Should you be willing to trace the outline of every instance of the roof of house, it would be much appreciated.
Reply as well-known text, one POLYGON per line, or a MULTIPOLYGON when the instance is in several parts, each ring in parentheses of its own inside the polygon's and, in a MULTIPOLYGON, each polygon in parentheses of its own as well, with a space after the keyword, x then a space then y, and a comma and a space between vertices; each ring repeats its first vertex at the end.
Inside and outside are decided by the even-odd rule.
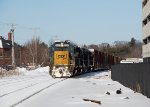
POLYGON ((8 40, 4 39, 1 35, 0 37, 0 48, 11 48, 12 44, 10 40, 8 40))

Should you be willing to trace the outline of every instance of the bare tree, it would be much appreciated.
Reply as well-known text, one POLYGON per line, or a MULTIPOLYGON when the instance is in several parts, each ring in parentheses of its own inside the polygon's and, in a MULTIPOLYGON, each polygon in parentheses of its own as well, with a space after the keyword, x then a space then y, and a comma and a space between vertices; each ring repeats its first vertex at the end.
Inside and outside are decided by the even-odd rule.
POLYGON ((93 49, 98 50, 98 46, 94 44, 92 44, 88 46, 89 50, 90 48, 93 49))
POLYGON ((110 48, 110 44, 108 43, 102 43, 98 45, 99 50, 105 52, 107 52, 108 53, 110 48))
POLYGON ((42 65, 47 62, 48 58, 48 48, 47 44, 43 43, 45 42, 40 42, 42 41, 38 38, 33 38, 33 39, 25 43, 23 50, 23 55, 22 53, 23 61, 25 64, 30 64, 30 65, 32 64, 33 66, 42 65))
POLYGON ((38 49, 37 52, 37 60, 38 64, 42 65, 47 64, 49 55, 48 52, 48 45, 43 42, 39 44, 37 48, 38 49))

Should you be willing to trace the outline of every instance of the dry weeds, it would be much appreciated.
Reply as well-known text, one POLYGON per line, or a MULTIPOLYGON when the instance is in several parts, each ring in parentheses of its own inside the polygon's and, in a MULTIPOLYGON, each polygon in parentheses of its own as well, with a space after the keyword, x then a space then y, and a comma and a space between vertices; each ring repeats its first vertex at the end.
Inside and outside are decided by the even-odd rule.
POLYGON ((139 83, 136 83, 136 91, 139 93, 143 92, 142 91, 141 87, 139 83))
POLYGON ((1 77, 6 77, 15 75, 19 75, 19 72, 16 70, 10 70, 8 71, 1 68, 0 71, 0 77, 3 78, 1 77))

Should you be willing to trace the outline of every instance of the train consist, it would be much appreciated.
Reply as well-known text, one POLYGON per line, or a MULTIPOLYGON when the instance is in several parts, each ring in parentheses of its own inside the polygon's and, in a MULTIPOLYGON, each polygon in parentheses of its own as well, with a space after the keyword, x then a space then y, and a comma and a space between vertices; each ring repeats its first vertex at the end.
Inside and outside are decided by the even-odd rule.
POLYGON ((50 69, 49 74, 53 76, 51 77, 69 77, 92 71, 102 69, 110 69, 112 65, 119 63, 121 59, 112 55, 108 55, 108 54, 97 50, 91 49, 82 48, 72 42, 68 40, 64 41, 56 41, 53 43, 51 45, 49 49, 50 57, 50 69))

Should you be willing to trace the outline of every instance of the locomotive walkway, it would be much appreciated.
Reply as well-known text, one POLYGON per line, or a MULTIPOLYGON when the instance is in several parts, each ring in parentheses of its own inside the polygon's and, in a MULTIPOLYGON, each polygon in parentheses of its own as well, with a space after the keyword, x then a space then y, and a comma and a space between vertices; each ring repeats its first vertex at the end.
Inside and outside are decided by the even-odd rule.
POLYGON ((78 76, 79 77, 69 78, 67 79, 63 78, 59 79, 59 78, 54 79, 48 75, 48 68, 39 68, 38 70, 32 71, 24 72, 24 75, 9 77, 1 78, 0 81, 0 106, 3 107, 57 107, 100 107, 98 106, 107 107, 135 107, 133 106, 140 107, 149 107, 150 105, 150 99, 147 98, 141 94, 135 92, 123 86, 117 82, 110 79, 109 72, 98 72, 90 73, 78 76))

